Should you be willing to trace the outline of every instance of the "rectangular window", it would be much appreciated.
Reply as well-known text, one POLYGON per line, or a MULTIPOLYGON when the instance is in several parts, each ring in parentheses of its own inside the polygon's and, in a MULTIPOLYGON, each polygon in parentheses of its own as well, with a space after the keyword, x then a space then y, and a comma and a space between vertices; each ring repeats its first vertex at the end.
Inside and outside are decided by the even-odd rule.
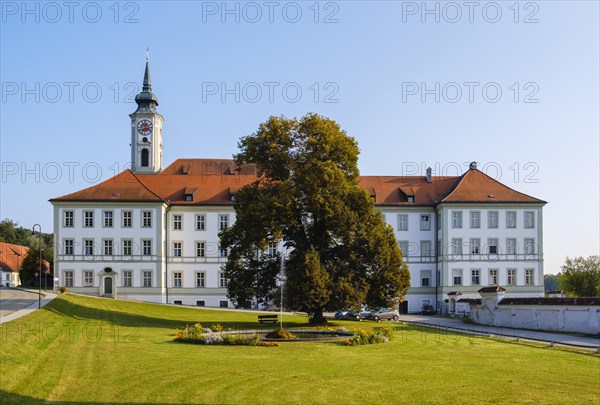
POLYGON ((489 211, 488 214, 488 228, 498 228, 498 211, 489 211))
POLYGON ((228 252, 227 249, 220 248, 219 251, 219 257, 224 258, 226 258, 228 256, 228 252))
POLYGON ((72 239, 66 239, 63 241, 64 245, 64 250, 63 248, 64 255, 73 255, 74 253, 74 240, 72 239))
POLYGON ((86 255, 93 255, 94 253, 94 240, 92 239, 84 239, 84 245, 83 254, 86 255))
POLYGON ((180 272, 176 272, 174 273, 173 274, 173 287, 177 288, 182 287, 182 273, 180 272))
POLYGON ((147 228, 153 227, 152 226, 152 212, 150 211, 143 211, 142 214, 142 227, 147 228))
POLYGON ((219 287, 221 288, 223 288, 227 287, 227 279, 224 273, 225 272, 220 272, 219 275, 219 287))
POLYGON ((480 215, 481 215, 479 211, 470 211, 470 228, 480 228, 480 215))
POLYGON ((103 240, 103 254, 108 256, 113 255, 113 240, 107 239, 105 240, 103 240))
POLYGON ((524 246, 525 254, 530 255, 536 254, 535 253, 535 242, 533 238, 525 238, 524 241, 524 246))
POLYGON ((74 225, 74 212, 72 211, 65 211, 63 212, 64 218, 64 223, 63 221, 64 227, 73 227, 74 225))
POLYGON ((126 256, 131 256, 133 252, 132 244, 132 240, 122 240, 122 254, 126 256))
POLYGON ((152 272, 150 271, 144 271, 142 272, 143 278, 143 287, 152 287, 152 272))
POLYGON ((196 301, 196 306, 203 307, 205 306, 205 301, 203 300, 198 300, 200 301, 196 301))
POLYGON ((431 272, 429 271, 421 271, 420 277, 421 275, 421 286, 424 287, 429 287, 431 284, 431 272))
POLYGON ((423 231, 428 231, 431 229, 430 216, 431 215, 421 215, 420 218, 420 230, 423 231))
POLYGON ((431 256, 431 241, 422 241, 420 242, 421 256, 423 258, 427 258, 431 256))
POLYGON ((400 249, 402 253, 403 258, 404 258, 408 257, 409 253, 408 248, 408 241, 399 241, 398 244, 400 249))
POLYGON ((132 271, 128 270, 127 271, 123 271, 123 287, 132 287, 132 271))
POLYGON ((65 287, 73 287, 74 283, 73 275, 73 271, 65 271, 64 274, 64 283, 65 287))
POLYGON ((223 230, 228 228, 228 220, 229 216, 227 215, 219 215, 219 230, 223 230))
POLYGON ((181 257, 182 255, 182 242, 173 242, 173 256, 176 257, 181 257))
POLYGON ((205 283, 206 277, 205 272, 197 272, 196 275, 196 287, 199 288, 203 288, 205 287, 205 283))
POLYGON ((506 228, 516 228, 516 211, 507 211, 506 214, 506 228))
POLYGON ((196 256, 199 257, 205 257, 206 255, 206 251, 205 246, 206 248, 205 242, 196 242, 196 256))
POLYGON ((228 306, 228 301, 220 301, 220 305, 218 305, 222 308, 227 308, 228 306))
POLYGON ((268 245, 268 249, 267 253, 269 257, 275 257, 276 253, 276 243, 271 241, 268 245))
POLYGON ((142 242, 142 254, 146 256, 148 256, 152 255, 152 240, 148 239, 143 239, 142 242))
POLYGON ((453 211, 452 214, 452 228, 462 228, 462 211, 453 211))
POLYGON ((408 215, 406 214, 399 214, 398 217, 398 230, 401 231, 408 231, 408 215))
POLYGON ((478 269, 472 269, 471 272, 471 285, 479 285, 480 283, 480 270, 478 269))
POLYGON ((516 269, 507 269, 507 284, 510 285, 515 285, 516 283, 516 269))
POLYGON ((525 211, 524 216, 524 227, 527 228, 534 228, 535 225, 534 220, 534 212, 532 211, 525 211))
POLYGON ((475 255, 480 254, 480 239, 478 238, 471 238, 470 241, 470 253, 475 255))
POLYGON ((93 271, 85 271, 83 272, 84 280, 84 286, 89 287, 93 286, 93 271))
POLYGON ((198 214, 195 216, 196 222, 196 230, 200 231, 204 231, 206 228, 206 218, 204 214, 198 214))
POLYGON ((131 228, 132 226, 132 212, 130 211, 122 211, 122 227, 127 228, 131 228))
POLYGON ((452 241, 452 254, 455 255, 462 255, 462 247, 463 243, 462 238, 453 238, 452 241))
POLYGON ((491 285, 498 285, 498 270, 496 269, 489 269, 489 278, 488 283, 491 285))
POLYGON ((534 285, 534 269, 525 269, 525 284, 528 285, 534 285))
POLYGON ((506 239, 506 251, 508 255, 515 255, 517 252, 517 240, 513 238, 510 238, 506 239))
POLYGON ((103 227, 113 227, 113 211, 104 211, 103 214, 103 227))
POLYGON ((488 239, 488 254, 498 254, 498 239, 496 238, 492 238, 488 239))
POLYGON ((94 211, 84 211, 84 227, 93 227, 94 225, 94 211))
POLYGON ((174 305, 182 305, 182 301, 180 300, 174 300, 174 305))
POLYGON ((462 269, 454 269, 453 272, 453 285, 457 286, 462 285, 462 269))
POLYGON ((442 216, 441 212, 437 214, 437 229, 440 230, 442 229, 442 216))
POLYGON ((173 215, 173 230, 182 230, 182 215, 173 215))

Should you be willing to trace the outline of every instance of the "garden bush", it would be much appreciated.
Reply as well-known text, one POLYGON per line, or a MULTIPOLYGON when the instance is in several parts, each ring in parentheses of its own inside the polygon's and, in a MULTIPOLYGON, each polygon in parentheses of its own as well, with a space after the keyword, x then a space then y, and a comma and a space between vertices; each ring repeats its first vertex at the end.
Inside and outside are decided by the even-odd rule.
POLYGON ((353 336, 344 343, 350 346, 355 346, 371 344, 384 343, 388 342, 392 339, 393 335, 393 329, 387 325, 383 327, 375 328, 373 332, 362 329, 355 330, 353 336))

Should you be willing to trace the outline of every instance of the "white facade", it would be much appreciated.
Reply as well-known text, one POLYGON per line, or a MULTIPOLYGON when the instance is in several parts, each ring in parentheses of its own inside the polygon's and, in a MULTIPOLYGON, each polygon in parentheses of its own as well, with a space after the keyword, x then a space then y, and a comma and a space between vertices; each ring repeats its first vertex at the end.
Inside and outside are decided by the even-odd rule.
MULTIPOLYGON (((139 187, 126 197, 110 190, 118 187, 127 192, 119 178, 102 189, 101 197, 93 198, 89 194, 65 196, 54 200, 55 269, 60 285, 79 293, 155 302, 179 303, 186 305, 228 306, 226 283, 221 274, 222 265, 227 261, 226 252, 220 251, 218 234, 222 227, 232 225, 236 219, 231 197, 241 184, 227 178, 240 179, 229 170, 225 174, 210 170, 203 172, 200 179, 189 176, 190 161, 162 176, 162 116, 155 110, 158 102, 151 89, 149 68, 147 63, 143 91, 135 97, 139 107, 131 116, 131 158, 133 174, 128 179, 139 187), (210 194, 229 196, 212 203, 197 203, 194 196, 198 189, 198 195, 210 194), (158 189, 177 181, 177 188, 159 195, 146 185, 150 181, 158 189), (208 187, 206 179, 212 175, 219 180, 208 187), (150 177, 145 185, 140 178, 145 175, 150 177), (181 200, 172 201, 177 192, 181 200)), ((545 202, 519 193, 496 182, 494 186, 504 195, 503 200, 485 192, 478 203, 468 203, 456 198, 456 192, 464 177, 457 177, 456 183, 433 179, 429 170, 426 179, 413 177, 409 186, 403 186, 403 178, 375 179, 372 194, 386 221, 393 229, 411 273, 411 287, 400 308, 401 312, 419 312, 424 304, 435 305, 440 313, 455 309, 452 299, 445 300, 449 292, 460 292, 463 298, 474 297, 481 286, 498 285, 506 287, 510 296, 543 296, 543 259, 542 208, 545 202), (377 198, 391 203, 378 203, 377 198), (455 199, 445 200, 452 193, 455 199)), ((473 183, 482 176, 473 162, 466 195, 473 195, 473 183)))

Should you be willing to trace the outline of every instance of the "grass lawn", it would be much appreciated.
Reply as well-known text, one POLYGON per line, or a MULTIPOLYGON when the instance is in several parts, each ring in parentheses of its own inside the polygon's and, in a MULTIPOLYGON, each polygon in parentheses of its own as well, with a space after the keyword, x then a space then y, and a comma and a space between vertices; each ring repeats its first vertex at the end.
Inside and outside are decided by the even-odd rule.
MULTIPOLYGON (((218 346, 191 345, 172 342, 174 328, 199 322, 207 326, 214 322, 233 327, 256 327, 256 313, 175 307, 66 295, 59 297, 41 310, 1 326, 0 363, 0 403, 126 403, 171 404, 181 403, 272 404, 288 403, 385 404, 412 403, 600 403, 600 359, 598 355, 536 345, 446 333, 398 325, 394 340, 388 343, 368 346, 347 347, 340 343, 283 343, 278 347, 218 346)), ((378 324, 370 322, 339 321, 340 326, 372 328, 378 324)), ((303 326, 307 319, 301 316, 287 316, 286 327, 303 326)))

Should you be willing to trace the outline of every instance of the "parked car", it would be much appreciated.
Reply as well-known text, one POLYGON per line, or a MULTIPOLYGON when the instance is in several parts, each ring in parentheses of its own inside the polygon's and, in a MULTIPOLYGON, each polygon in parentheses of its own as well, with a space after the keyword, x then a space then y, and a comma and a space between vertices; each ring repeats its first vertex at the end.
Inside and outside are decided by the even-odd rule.
POLYGON ((361 312, 350 310, 352 311, 348 311, 345 316, 345 319, 354 320, 360 321, 362 319, 361 314, 361 312))
POLYGON ((349 311, 339 310, 334 314, 335 319, 346 319, 346 316, 348 312, 349 311))
POLYGON ((433 305, 429 304, 424 304, 421 312, 424 315, 431 315, 435 314, 435 309, 433 305))
POLYGON ((399 315, 398 311, 390 308, 382 308, 378 310, 371 312, 370 313, 366 319, 371 319, 375 321, 385 320, 389 320, 398 321, 399 319, 399 315))

